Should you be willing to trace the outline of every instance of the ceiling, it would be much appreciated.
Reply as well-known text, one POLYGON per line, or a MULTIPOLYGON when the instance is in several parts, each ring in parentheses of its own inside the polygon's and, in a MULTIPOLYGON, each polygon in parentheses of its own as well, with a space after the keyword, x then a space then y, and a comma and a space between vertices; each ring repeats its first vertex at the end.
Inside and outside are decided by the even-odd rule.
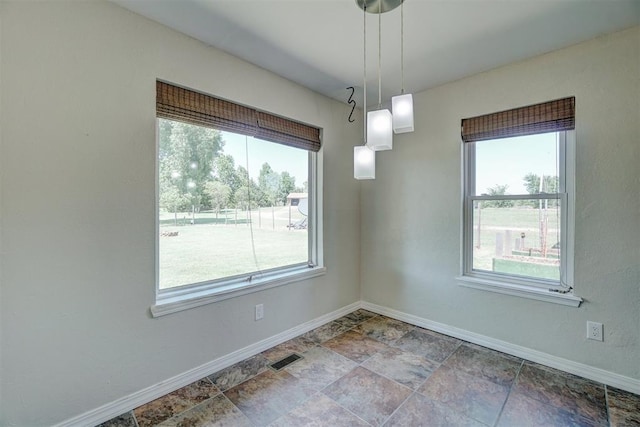
MULTIPOLYGON (((406 91, 415 93, 438 85, 584 41, 602 35, 640 24, 640 0, 406 0, 404 6, 404 74, 406 91)), ((356 87, 356 98, 361 106, 363 81, 363 13, 354 0, 111 0, 117 4, 332 98, 346 102, 351 92, 345 89, 350 86, 356 87)), ((378 104, 378 17, 382 25, 381 67, 383 103, 401 90, 400 42, 401 12, 399 8, 381 15, 367 13, 367 93, 369 106, 378 104)))

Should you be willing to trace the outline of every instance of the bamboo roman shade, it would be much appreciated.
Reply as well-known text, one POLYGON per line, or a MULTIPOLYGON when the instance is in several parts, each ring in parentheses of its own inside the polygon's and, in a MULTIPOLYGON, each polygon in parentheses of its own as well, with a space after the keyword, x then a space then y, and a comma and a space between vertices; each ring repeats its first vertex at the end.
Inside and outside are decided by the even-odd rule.
POLYGON ((283 144, 294 146, 312 151, 318 151, 320 147, 319 129, 266 113, 257 111, 258 129, 255 137, 274 142, 279 142, 283 144))
POLYGON ((172 120, 180 121, 188 123, 246 135, 286 145, 317 152, 321 148, 320 132, 318 128, 303 124, 208 95, 157 80, 156 85, 156 117, 172 120))
POLYGON ((561 99, 485 115, 463 119, 461 132, 463 142, 470 142, 551 132, 575 129, 575 96, 561 99))

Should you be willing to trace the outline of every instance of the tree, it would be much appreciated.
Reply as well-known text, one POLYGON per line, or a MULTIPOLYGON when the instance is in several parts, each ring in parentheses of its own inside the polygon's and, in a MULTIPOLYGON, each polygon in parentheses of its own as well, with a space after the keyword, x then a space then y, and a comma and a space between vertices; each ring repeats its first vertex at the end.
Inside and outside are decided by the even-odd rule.
POLYGON ((280 174, 274 171, 268 163, 264 163, 261 168, 258 180, 258 184, 263 196, 260 206, 273 206, 277 204, 279 186, 281 178, 280 174))
POLYGON ((174 225, 177 225, 177 213, 186 209, 188 205, 190 200, 188 196, 180 191, 176 186, 167 186, 160 194, 159 201, 160 207, 168 211, 174 213, 174 225))
POLYGON ((540 186, 540 176, 532 173, 528 173, 523 179, 524 183, 526 189, 529 194, 548 193, 558 193, 559 181, 558 176, 544 176, 542 188, 540 186))
POLYGON ((286 204, 287 200, 287 196, 295 190, 295 178, 291 176, 288 172, 285 171, 280 174, 280 181, 278 189, 278 200, 285 204, 286 204))
POLYGON ((177 191, 180 198, 189 197, 192 212, 200 209, 201 205, 209 203, 209 199, 205 192, 205 183, 213 180, 212 171, 214 159, 219 156, 224 145, 220 132, 214 129, 161 119, 159 125, 160 129, 159 142, 159 166, 160 198, 175 199, 175 191, 177 191), (164 192, 172 193, 163 197, 164 192))
POLYGON ((243 183, 237 173, 234 158, 230 155, 222 154, 214 160, 212 175, 214 177, 222 183, 228 186, 231 190, 232 196, 243 183))
MULTIPOLYGON (((542 189, 540 185, 540 176, 533 173, 529 173, 523 177, 523 179, 525 188, 529 194, 550 193, 557 193, 559 188, 559 180, 558 176, 544 176, 542 183, 542 189)), ((539 203, 537 200, 525 201, 524 203, 532 207, 538 207, 539 203)), ((557 200, 550 200, 548 203, 549 206, 557 206, 557 200)))
POLYGON ((216 219, 218 216, 218 214, 221 208, 227 207, 230 200, 231 192, 231 188, 227 185, 219 181, 212 181, 205 183, 205 191, 209 198, 210 199, 212 208, 215 208, 216 212, 216 219))
POLYGON ((251 187, 244 185, 238 188, 235 194, 236 207, 244 210, 253 209, 258 207, 259 193, 259 189, 252 180, 251 187))
MULTIPOLYGON (((483 203, 483 207, 509 208, 514 206, 514 200, 485 200, 483 203)), ((488 195, 492 196, 503 195, 507 194, 508 185, 504 184, 504 185, 497 184, 488 189, 488 195)))

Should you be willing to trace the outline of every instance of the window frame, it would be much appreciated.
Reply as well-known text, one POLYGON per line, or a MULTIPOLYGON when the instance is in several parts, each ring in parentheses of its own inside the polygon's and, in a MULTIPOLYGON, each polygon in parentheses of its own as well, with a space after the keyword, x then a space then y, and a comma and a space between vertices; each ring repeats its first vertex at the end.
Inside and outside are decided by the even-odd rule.
MULTIPOLYGON (((558 193, 551 193, 508 195, 501 196, 475 195, 475 154, 476 142, 462 142, 462 181, 461 250, 460 275, 457 279, 462 286, 576 307, 580 305, 582 299, 573 293, 574 283, 575 178, 575 158, 576 146, 575 129, 557 131, 559 148, 559 186, 558 193), (479 270, 473 270, 473 230, 474 200, 521 200, 525 199, 559 199, 561 211, 560 251, 561 255, 560 272, 560 281, 479 270)), ((482 141, 489 141, 496 138, 487 138, 482 141)), ((539 134, 548 132, 536 132, 539 134)))
MULTIPOLYGON (((161 118, 157 114, 156 119, 155 162, 155 242, 154 249, 155 255, 154 270, 155 304, 150 307, 151 317, 157 317, 235 297, 323 275, 326 271, 323 254, 323 197, 323 151, 320 147, 317 151, 299 146, 308 152, 308 201, 309 205, 307 233, 308 237, 308 261, 300 263, 195 283, 176 286, 171 288, 160 289, 159 273, 160 267, 160 249, 159 192, 160 188, 159 175, 159 123, 161 118)), ((265 140, 265 143, 279 143, 273 140, 265 140)), ((169 120, 180 120, 173 118, 169 120)))

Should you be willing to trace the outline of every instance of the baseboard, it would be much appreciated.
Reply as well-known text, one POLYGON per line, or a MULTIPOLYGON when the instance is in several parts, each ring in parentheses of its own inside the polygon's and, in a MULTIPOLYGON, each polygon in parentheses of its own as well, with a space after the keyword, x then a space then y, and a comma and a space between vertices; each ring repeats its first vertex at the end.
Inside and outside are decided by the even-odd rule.
POLYGON ((496 339, 371 303, 359 301, 270 337, 233 352, 169 379, 57 424, 53 427, 83 427, 97 425, 104 422, 234 364, 345 315, 359 308, 363 308, 367 310, 476 344, 580 376, 633 393, 640 394, 640 380, 624 376, 496 339))
POLYGON ((628 377, 608 371, 555 356, 542 352, 489 337, 451 326, 412 315, 392 309, 363 301, 361 304, 361 308, 402 321, 425 328, 476 344, 512 355, 537 363, 567 372, 636 394, 640 394, 640 380, 628 377))
POLYGON ((361 302, 356 302, 332 312, 255 343, 197 367, 188 371, 102 406, 57 424, 53 427, 79 427, 94 426, 109 420, 142 405, 201 379, 218 371, 309 331, 345 315, 361 307, 361 302))

